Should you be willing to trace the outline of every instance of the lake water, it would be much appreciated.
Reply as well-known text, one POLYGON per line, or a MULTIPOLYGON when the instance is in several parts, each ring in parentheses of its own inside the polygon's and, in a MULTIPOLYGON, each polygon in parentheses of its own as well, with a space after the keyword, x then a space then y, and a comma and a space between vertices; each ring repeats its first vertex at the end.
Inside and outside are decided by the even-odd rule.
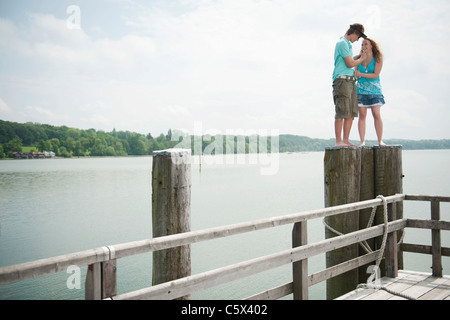
MULTIPOLYGON (((151 157, 127 157, 121 158, 53 159, 43 160, 14 160, 0 161, 0 267, 98 247, 148 238, 152 237, 151 214, 151 157)), ((215 164, 204 161, 200 171, 197 163, 192 166, 191 229, 195 230, 299 212, 324 207, 323 184, 323 164, 324 152, 280 154, 278 172, 272 175, 261 175, 261 165, 247 163, 215 164)), ((198 273, 290 248, 292 226, 288 225, 196 244, 192 245, 192 274, 198 273)), ((413 194, 450 195, 450 150, 430 150, 426 151, 403 151, 403 192, 413 194)), ((68 289, 67 280, 70 274, 63 272, 7 285, 0 286, 0 299, 84 299, 84 281, 87 267, 82 267, 81 289, 68 289)), ((276 269, 193 294, 192 299, 239 299, 291 281, 292 266, 288 265, 276 269)), ((151 285, 151 253, 117 260, 117 288, 119 294, 142 288, 151 285)), ((430 272, 431 256, 405 253, 405 269, 430 272)), ((430 219, 429 203, 405 202, 404 216, 430 219)), ((324 239, 323 225, 318 219, 308 223, 308 243, 324 239)), ((431 244, 430 231, 407 232, 405 242, 431 244)), ((325 268, 325 255, 309 259, 309 274, 325 268)), ((325 282, 310 288, 310 299, 325 299, 325 282)), ((450 220, 450 205, 441 203, 441 219, 450 220)), ((443 231, 442 245, 450 248, 450 237, 443 231)), ((450 259, 443 258, 444 273, 449 274, 450 259)))

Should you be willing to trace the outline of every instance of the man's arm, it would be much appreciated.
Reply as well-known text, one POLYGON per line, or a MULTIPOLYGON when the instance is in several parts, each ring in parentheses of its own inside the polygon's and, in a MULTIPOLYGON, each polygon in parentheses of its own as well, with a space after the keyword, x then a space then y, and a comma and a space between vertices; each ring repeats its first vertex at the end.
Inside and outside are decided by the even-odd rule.
POLYGON ((352 68, 357 66, 365 60, 367 56, 365 53, 362 53, 359 59, 355 60, 350 56, 348 56, 344 57, 344 60, 348 68, 352 68))

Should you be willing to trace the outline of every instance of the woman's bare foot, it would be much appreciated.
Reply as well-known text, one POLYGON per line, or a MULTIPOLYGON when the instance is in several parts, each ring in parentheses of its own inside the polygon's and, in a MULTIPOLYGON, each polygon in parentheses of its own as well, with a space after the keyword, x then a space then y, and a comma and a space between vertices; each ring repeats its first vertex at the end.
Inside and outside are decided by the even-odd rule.
POLYGON ((365 141, 364 141, 360 143, 360 147, 365 147, 366 146, 365 141))
POLYGON ((383 142, 384 141, 379 141, 379 146, 386 146, 388 145, 383 142))

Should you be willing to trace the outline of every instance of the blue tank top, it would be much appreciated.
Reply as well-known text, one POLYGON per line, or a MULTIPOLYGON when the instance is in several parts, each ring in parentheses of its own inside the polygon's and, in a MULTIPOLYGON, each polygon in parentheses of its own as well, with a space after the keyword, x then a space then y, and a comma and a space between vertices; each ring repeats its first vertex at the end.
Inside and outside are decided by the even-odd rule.
MULTIPOLYGON (((374 95, 381 95, 382 93, 382 89, 380 81, 380 77, 379 77, 375 79, 370 79, 362 77, 360 77, 357 83, 357 94, 374 95)), ((374 73, 375 69, 375 59, 373 58, 371 62, 366 69, 361 63, 358 67, 358 71, 362 73, 374 73)))

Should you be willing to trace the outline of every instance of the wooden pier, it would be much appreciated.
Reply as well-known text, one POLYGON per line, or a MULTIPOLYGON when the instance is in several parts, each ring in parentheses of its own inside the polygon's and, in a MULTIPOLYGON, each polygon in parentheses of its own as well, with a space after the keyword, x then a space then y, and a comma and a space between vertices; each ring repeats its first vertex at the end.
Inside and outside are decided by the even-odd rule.
MULTIPOLYGON (((292 294, 293 299, 308 299, 308 288, 313 285, 375 262, 382 257, 385 263, 381 265, 388 278, 399 281, 408 280, 398 265, 398 256, 405 252, 430 254, 433 265, 431 281, 424 279, 419 281, 426 285, 439 283, 434 293, 430 293, 427 297, 441 297, 448 298, 448 276, 443 276, 442 265, 442 256, 450 256, 450 248, 441 245, 441 231, 450 229, 450 221, 442 220, 440 214, 440 202, 450 202, 450 196, 428 196, 399 193, 394 195, 349 203, 296 213, 201 230, 163 235, 158 237, 125 243, 117 244, 0 268, 0 285, 67 270, 71 266, 89 266, 86 278, 85 293, 86 299, 110 299, 114 300, 147 299, 165 300, 182 298, 199 291, 279 267, 283 265, 292 265, 292 282, 277 284, 263 292, 255 292, 248 300, 277 299, 292 294), (292 247, 264 256, 193 275, 188 273, 180 278, 170 280, 137 290, 118 294, 116 288, 117 260, 128 256, 188 246, 191 244, 269 228, 275 228, 284 225, 292 225, 292 247), (308 221, 315 219, 334 217, 361 210, 379 208, 386 211, 389 220, 361 230, 354 230, 344 234, 313 243, 307 243, 308 221), (356 245, 374 238, 386 236, 386 245, 334 265, 315 273, 308 274, 308 259, 338 249, 356 245), (396 216, 396 210, 405 201, 424 201, 430 203, 431 219, 413 219, 396 216), (395 234, 409 228, 423 228, 432 230, 431 245, 399 243, 395 234)), ((184 153, 167 157, 167 161, 175 161, 171 166, 178 164, 185 165, 189 162, 190 153, 184 153)), ((183 182, 183 188, 189 189, 184 180, 174 174, 170 179, 183 182)), ((173 197, 176 187, 165 188, 169 197, 173 197)), ((175 205, 172 210, 190 211, 175 205)), ((381 280, 388 286, 387 277, 381 280)), ((161 187, 167 182, 160 181, 161 187)), ((185 255, 187 250, 180 254, 185 255)))
MULTIPOLYGON (((183 233, 108 246, 41 260, 0 268, 0 285, 57 272, 65 271, 72 265, 82 266, 93 265, 97 273, 93 275, 92 286, 86 286, 86 297, 94 297, 98 299, 176 299, 215 286, 287 264, 293 264, 292 282, 278 285, 265 291, 248 297, 249 300, 277 299, 293 293, 293 299, 308 299, 308 287, 364 265, 375 261, 380 251, 375 251, 312 274, 308 274, 307 265, 308 258, 339 248, 383 235, 385 228, 381 225, 320 241, 316 243, 306 243, 303 233, 308 229, 304 227, 309 220, 331 216, 362 209, 382 205, 382 199, 373 199, 364 201, 321 209, 202 230, 183 233), (279 226, 293 223, 293 239, 304 239, 301 241, 295 240, 292 248, 262 257, 159 284, 131 292, 115 295, 116 272, 107 272, 109 266, 118 259, 132 255, 172 248, 203 241, 279 226), (92 294, 91 291, 97 291, 97 295, 92 294), (107 292, 101 289, 109 288, 107 292)), ((438 234, 443 230, 450 230, 450 221, 436 220, 399 219, 388 223, 388 233, 408 228, 427 228, 438 234)), ((432 260, 440 262, 442 256, 450 256, 450 248, 441 246, 440 242, 433 241, 431 246, 411 244, 390 244, 386 247, 393 247, 403 251, 432 254, 432 260)), ((403 201, 429 201, 433 203, 450 202, 450 197, 422 196, 399 194, 385 198, 389 205, 403 201)), ((433 265, 439 279, 439 269, 433 265)), ((444 282, 442 289, 449 289, 444 282)), ((397 269, 387 263, 387 267, 397 269)), ((389 255, 396 255, 395 251, 389 255)))

